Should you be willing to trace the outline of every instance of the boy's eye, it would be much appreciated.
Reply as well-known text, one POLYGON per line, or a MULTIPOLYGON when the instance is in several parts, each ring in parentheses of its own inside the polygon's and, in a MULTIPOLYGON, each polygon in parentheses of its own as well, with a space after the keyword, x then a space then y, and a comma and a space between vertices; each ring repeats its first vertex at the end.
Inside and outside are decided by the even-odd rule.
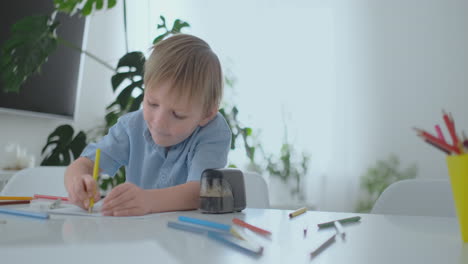
POLYGON ((150 103, 148 104, 152 107, 158 107, 159 105, 154 103, 150 103))
POLYGON ((180 114, 177 114, 177 113, 173 111, 172 113, 175 118, 181 120, 185 119, 187 117, 180 114))

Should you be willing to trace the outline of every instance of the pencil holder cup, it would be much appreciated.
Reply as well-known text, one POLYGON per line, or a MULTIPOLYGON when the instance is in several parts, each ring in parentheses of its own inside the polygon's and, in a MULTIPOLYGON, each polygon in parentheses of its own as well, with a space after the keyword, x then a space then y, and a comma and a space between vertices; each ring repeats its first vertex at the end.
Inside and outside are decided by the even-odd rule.
POLYGON ((468 242, 468 154, 461 155, 447 156, 447 160, 446 158, 449 173, 451 185, 454 199, 456 212, 460 228, 462 240, 466 243, 468 242))

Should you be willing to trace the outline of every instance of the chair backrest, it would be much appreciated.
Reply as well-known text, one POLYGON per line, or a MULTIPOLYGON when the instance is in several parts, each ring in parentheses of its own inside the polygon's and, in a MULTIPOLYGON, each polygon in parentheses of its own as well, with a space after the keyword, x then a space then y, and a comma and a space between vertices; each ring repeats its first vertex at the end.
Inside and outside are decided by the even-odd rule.
POLYGON ((66 168, 65 166, 41 166, 39 167, 29 168, 19 171, 12 176, 2 190, 1 189, 0 195, 5 196, 32 196, 35 194, 41 194, 59 196, 69 196, 64 186, 64 175, 66 168))
POLYGON ((243 172, 246 191, 246 204, 248 208, 269 208, 270 204, 269 203, 269 195, 268 188, 266 182, 262 176, 257 173, 253 172, 243 172))
POLYGON ((412 179, 399 181, 390 185, 381 195, 376 202, 371 212, 375 214, 388 214, 401 215, 426 216, 455 217, 455 209, 452 192, 449 180, 421 179, 412 179))

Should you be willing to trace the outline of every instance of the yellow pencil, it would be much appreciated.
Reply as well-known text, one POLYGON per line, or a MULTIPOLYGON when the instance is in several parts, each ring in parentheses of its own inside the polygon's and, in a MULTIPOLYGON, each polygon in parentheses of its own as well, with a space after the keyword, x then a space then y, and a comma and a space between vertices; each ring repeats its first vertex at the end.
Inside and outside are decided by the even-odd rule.
POLYGON ((27 197, 11 196, 0 196, 0 200, 32 200, 35 198, 31 197, 27 197))
MULTIPOLYGON (((93 172, 93 178, 97 183, 99 173, 99 169, 100 153, 100 148, 96 149, 96 153, 94 165, 93 172)), ((88 212, 91 213, 93 213, 92 212, 94 205, 94 196, 90 198, 88 212)))
POLYGON ((305 207, 298 209, 293 212, 289 214, 289 217, 292 218, 304 213, 307 211, 307 208, 305 207))

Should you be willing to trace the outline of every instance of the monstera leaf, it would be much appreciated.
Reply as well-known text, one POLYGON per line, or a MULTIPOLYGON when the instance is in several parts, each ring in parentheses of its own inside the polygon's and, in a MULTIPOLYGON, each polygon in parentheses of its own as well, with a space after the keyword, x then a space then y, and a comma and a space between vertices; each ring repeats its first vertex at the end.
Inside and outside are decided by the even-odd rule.
MULTIPOLYGON (((57 10, 69 14, 73 14, 79 10, 79 5, 84 1, 82 0, 54 0, 54 4, 57 10)), ((93 10, 93 6, 96 10, 100 10, 103 8, 104 4, 104 0, 87 0, 80 11, 81 15, 85 16, 90 15, 93 10)), ((107 0, 107 8, 109 9, 115 6, 116 4, 116 0, 107 0)))
POLYGON ((106 116, 107 128, 113 125, 121 115, 139 109, 143 99, 143 70, 145 62, 145 58, 143 52, 131 52, 124 55, 119 61, 117 68, 117 73, 112 76, 111 80, 113 91, 116 92, 121 87, 123 87, 119 93, 115 101, 107 107, 107 112, 106 116), (133 94, 137 94, 136 98, 133 94))
POLYGON ((86 146, 86 135, 81 130, 74 138, 74 129, 69 125, 61 125, 55 129, 55 131, 50 134, 48 138, 47 143, 42 150, 42 155, 50 146, 52 149, 49 153, 44 159, 41 163, 42 166, 48 166, 52 165, 65 166, 70 164, 70 162, 78 157, 86 146))
POLYGON ((13 25, 11 38, 6 41, 1 50, 0 64, 1 78, 3 82, 5 92, 19 92, 21 86, 26 80, 30 76, 35 73, 40 72, 41 65, 46 62, 48 57, 57 47, 57 38, 55 32, 58 22, 51 23, 50 16, 32 16, 22 19, 13 25))

